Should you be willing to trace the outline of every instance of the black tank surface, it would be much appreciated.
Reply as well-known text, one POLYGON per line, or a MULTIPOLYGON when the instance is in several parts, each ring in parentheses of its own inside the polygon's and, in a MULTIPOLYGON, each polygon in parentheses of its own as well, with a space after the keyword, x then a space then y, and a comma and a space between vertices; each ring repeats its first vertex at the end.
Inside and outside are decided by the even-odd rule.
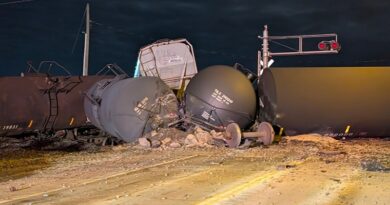
POLYGON ((277 101, 276 94, 275 81, 273 77, 273 75, 270 69, 264 69, 259 82, 258 87, 259 109, 259 121, 264 121, 269 122, 274 125, 277 124, 276 117, 276 111, 277 101))
POLYGON ((186 88, 185 103, 185 107, 186 115, 196 119, 204 121, 217 127, 224 127, 233 122, 237 123, 242 128, 246 128, 253 123, 256 113, 256 97, 254 89, 251 83, 244 74, 230 66, 218 65, 206 68, 194 76, 186 88))
POLYGON ((268 119, 273 120, 279 125, 285 129, 287 135, 292 135, 310 133, 318 133, 338 137, 367 136, 371 137, 390 136, 390 67, 324 67, 322 68, 272 68, 263 74, 262 79, 261 88, 259 88, 264 95, 268 102, 263 110, 270 116, 268 119))
POLYGON ((155 128, 163 126, 172 121, 177 119, 178 115, 178 103, 175 95, 163 81, 158 78, 152 77, 142 77, 138 78, 134 78, 106 80, 101 81, 96 84, 90 89, 84 102, 85 111, 88 118, 94 125, 111 134, 128 142, 131 142, 136 140, 145 133, 150 131, 155 128))

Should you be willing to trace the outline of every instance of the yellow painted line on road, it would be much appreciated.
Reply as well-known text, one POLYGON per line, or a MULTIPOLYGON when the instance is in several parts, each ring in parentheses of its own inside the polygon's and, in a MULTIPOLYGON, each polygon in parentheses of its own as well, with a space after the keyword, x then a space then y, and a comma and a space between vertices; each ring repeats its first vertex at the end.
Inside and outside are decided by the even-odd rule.
MULTIPOLYGON (((267 173, 262 173, 251 180, 250 180, 232 188, 227 190, 220 193, 218 193, 203 201, 197 204, 198 205, 212 205, 217 204, 223 201, 228 200, 254 187, 262 184, 274 178, 277 178, 287 173, 287 170, 282 171, 278 171, 274 170, 276 171, 265 172, 267 173)), ((292 165, 296 165, 304 163, 302 162, 293 162, 288 164, 292 165)))
MULTIPOLYGON (((117 174, 106 177, 95 179, 90 180, 76 185, 72 187, 83 186, 97 182, 110 179, 117 177, 122 176, 136 172, 146 169, 147 169, 160 166, 177 162, 190 159, 192 158, 199 157, 199 155, 193 155, 185 157, 184 157, 155 164, 138 168, 128 171, 121 172, 117 174)), ((26 199, 39 196, 43 196, 44 194, 48 194, 68 189, 71 187, 62 187, 60 188, 54 189, 42 192, 35 193, 33 194, 16 197, 12 199, 9 199, 0 201, 0 204, 7 203, 16 203, 17 201, 26 199)))
POLYGON ((346 204, 350 204, 346 201, 348 197, 352 197, 355 193, 359 191, 357 184, 358 178, 361 174, 359 170, 355 170, 347 173, 350 175, 339 182, 329 181, 328 184, 324 185, 318 193, 309 198, 307 198, 303 201, 298 204, 303 205, 310 205, 314 204, 321 205, 327 205, 346 204))
POLYGON ((274 178, 280 176, 281 174, 285 172, 272 171, 274 172, 264 173, 266 174, 261 174, 261 176, 256 177, 253 179, 240 185, 221 193, 215 195, 198 204, 199 205, 212 205, 228 199, 235 195, 236 195, 245 191, 268 180, 269 180, 274 177, 274 178))

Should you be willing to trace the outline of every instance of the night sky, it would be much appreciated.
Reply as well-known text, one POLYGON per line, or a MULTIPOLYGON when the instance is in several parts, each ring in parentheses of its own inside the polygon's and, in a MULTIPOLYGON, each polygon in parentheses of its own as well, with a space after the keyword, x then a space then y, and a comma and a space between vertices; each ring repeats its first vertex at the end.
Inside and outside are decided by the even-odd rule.
MULTIPOLYGON (((294 1, 266 0, 200 0, 196 1, 174 0, 97 0, 91 1, 70 0, 0 0, 0 75, 17 75, 27 69, 26 61, 32 61, 35 66, 42 60, 55 60, 65 66, 74 74, 80 74, 82 69, 83 35, 84 24, 78 33, 86 2, 90 2, 92 22, 90 56, 90 72, 94 73, 108 63, 116 63, 131 74, 135 65, 139 47, 163 38, 186 38, 193 44, 199 70, 213 64, 224 64, 231 65, 238 62, 254 70, 256 66, 257 51, 260 47, 261 43, 257 36, 261 34, 263 25, 268 24, 270 28, 270 35, 284 35, 326 33, 337 33, 343 48, 339 55, 292 57, 277 57, 274 66, 371 66, 390 65, 390 0, 300 0, 294 1)), ((272 50, 281 49, 273 45, 272 50)))

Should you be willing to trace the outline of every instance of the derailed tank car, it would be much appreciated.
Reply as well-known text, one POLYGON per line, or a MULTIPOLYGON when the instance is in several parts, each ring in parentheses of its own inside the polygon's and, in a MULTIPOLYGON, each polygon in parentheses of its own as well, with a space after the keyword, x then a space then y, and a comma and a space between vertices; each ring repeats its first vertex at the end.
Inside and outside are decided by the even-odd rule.
POLYGON ((176 120, 178 116, 178 103, 176 97, 173 92, 161 79, 154 77, 140 77, 138 78, 128 78, 126 79, 116 78, 112 80, 103 80, 95 84, 88 92, 85 98, 84 103, 86 114, 92 123, 96 126, 114 136, 129 142, 135 141, 145 133, 162 126, 166 126, 168 122, 176 120))
POLYGON ((243 129, 247 128, 254 122, 256 115, 256 95, 253 87, 251 83, 244 74, 230 66, 219 65, 206 68, 194 76, 188 85, 185 94, 185 111, 186 117, 190 118, 195 121, 204 125, 219 128, 221 129, 231 123, 236 123, 243 129))
POLYGON ((68 129, 85 126, 87 121, 82 104, 83 104, 84 93, 96 82, 110 76, 90 76, 86 77, 72 76, 51 76, 33 75, 35 76, 15 77, 0 77, 0 91, 1 95, 0 108, 0 135, 15 135, 32 132, 45 132, 55 130, 68 129))
POLYGON ((335 137, 362 137, 367 136, 371 137, 390 136, 390 110, 388 107, 390 103, 390 83, 389 79, 390 75, 390 67, 336 67, 330 68, 326 67, 320 68, 294 68, 273 68, 264 70, 259 87, 259 90, 264 93, 263 97, 268 103, 264 110, 267 114, 269 120, 274 122, 284 128, 287 135, 292 135, 310 133, 318 133, 335 137))

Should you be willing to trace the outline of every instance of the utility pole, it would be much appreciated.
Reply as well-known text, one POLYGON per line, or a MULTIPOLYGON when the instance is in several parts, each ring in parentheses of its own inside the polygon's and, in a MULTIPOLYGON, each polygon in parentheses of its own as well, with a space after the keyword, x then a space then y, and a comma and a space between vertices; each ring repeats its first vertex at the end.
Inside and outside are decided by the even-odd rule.
POLYGON ((83 65, 83 76, 88 76, 89 60, 89 48, 90 30, 90 14, 89 3, 87 3, 85 13, 86 11, 86 28, 84 36, 84 48, 83 65))
POLYGON ((258 50, 257 57, 257 76, 261 76, 262 74, 262 69, 261 62, 262 58, 261 56, 261 52, 262 51, 258 50))
POLYGON ((268 26, 266 25, 264 25, 263 36, 263 47, 262 51, 263 57, 263 64, 262 68, 264 69, 268 68, 269 54, 269 42, 268 37, 269 39, 268 32, 268 26))

